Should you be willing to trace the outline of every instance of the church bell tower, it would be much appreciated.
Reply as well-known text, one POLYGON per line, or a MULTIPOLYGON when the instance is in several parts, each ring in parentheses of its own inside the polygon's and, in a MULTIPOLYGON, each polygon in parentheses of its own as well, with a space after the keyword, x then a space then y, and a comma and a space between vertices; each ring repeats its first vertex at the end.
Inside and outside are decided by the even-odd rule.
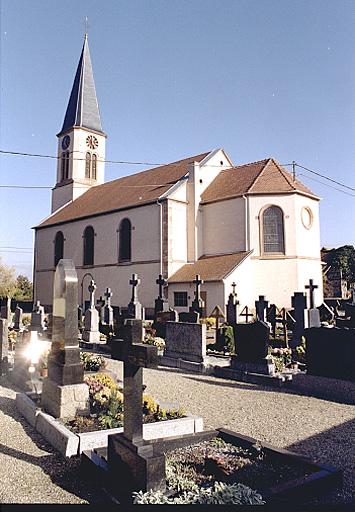
POLYGON ((52 190, 52 213, 84 193, 91 187, 104 183, 104 170, 106 134, 103 132, 97 99, 89 49, 87 34, 86 34, 70 97, 61 131, 57 134, 58 140, 58 157, 56 185, 52 190))

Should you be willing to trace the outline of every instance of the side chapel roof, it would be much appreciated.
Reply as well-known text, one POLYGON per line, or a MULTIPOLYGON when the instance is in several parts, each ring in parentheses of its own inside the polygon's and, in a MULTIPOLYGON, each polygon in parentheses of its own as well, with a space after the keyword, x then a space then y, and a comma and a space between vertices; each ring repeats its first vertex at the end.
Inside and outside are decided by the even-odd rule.
POLYGON ((246 194, 260 194, 287 193, 298 192, 309 195, 317 199, 319 198, 308 188, 296 179, 294 181, 292 175, 288 172, 273 158, 268 158, 263 160, 246 164, 223 170, 218 175, 202 194, 200 203, 204 204, 240 196, 246 194))
POLYGON ((194 263, 188 263, 184 265, 168 279, 168 283, 193 282, 197 273, 205 281, 221 281, 226 277, 252 253, 252 251, 241 251, 235 253, 213 256, 203 256, 194 263))

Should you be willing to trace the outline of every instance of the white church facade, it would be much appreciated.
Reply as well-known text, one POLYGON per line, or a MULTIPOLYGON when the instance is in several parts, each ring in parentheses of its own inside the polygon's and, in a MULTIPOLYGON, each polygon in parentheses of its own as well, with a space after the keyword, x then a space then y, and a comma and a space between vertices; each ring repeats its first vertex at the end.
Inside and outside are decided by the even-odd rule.
POLYGON ((46 305, 52 304, 52 285, 56 263, 62 258, 72 258, 77 269, 79 284, 78 304, 84 304, 89 294, 87 289, 91 278, 95 280, 100 294, 109 286, 113 293, 112 304, 126 307, 130 299, 129 277, 135 272, 140 277, 139 300, 147 308, 153 308, 158 292, 156 280, 160 273, 168 280, 167 292, 170 306, 180 311, 186 310, 193 299, 193 280, 198 273, 204 282, 201 288, 207 317, 216 305, 224 306, 235 282, 240 306, 252 307, 260 294, 280 307, 291 307, 291 297, 295 291, 303 291, 310 278, 319 286, 315 291, 316 306, 323 302, 319 217, 319 198, 271 158, 235 167, 223 148, 211 151, 104 183, 106 135, 102 129, 87 39, 84 43, 62 129, 58 135, 58 160, 56 184, 52 191, 52 214, 35 228, 34 282, 34 299, 46 305))

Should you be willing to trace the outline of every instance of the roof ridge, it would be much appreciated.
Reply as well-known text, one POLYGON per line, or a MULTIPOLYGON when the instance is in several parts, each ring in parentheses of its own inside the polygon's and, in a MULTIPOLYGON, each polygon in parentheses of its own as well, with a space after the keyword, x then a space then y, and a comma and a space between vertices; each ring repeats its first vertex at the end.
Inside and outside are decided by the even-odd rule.
MULTIPOLYGON (((247 189, 246 193, 249 193, 258 180, 259 178, 263 173, 266 167, 273 159, 271 157, 266 160, 265 160, 265 164, 260 171, 256 176, 250 185, 247 189)), ((263 160, 259 162, 263 162, 264 160, 263 160)))
POLYGON ((284 178, 291 187, 293 190, 297 190, 297 189, 292 182, 291 176, 288 176, 288 171, 283 168, 273 157, 272 160, 273 162, 281 173, 284 178))

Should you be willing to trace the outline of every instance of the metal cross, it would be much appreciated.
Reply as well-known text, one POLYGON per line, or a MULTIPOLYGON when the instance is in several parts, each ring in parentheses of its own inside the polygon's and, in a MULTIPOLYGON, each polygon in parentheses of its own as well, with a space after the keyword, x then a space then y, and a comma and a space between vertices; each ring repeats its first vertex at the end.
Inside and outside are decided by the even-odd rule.
POLYGON ((160 285, 159 286, 159 298, 162 299, 163 297, 163 288, 166 283, 166 280, 164 279, 162 274, 159 274, 159 278, 156 280, 156 284, 160 285))
POLYGON ((313 283, 313 279, 310 279, 309 281, 309 285, 306 285, 305 288, 310 290, 310 309, 313 309, 314 307, 314 290, 318 288, 318 285, 314 285, 313 283))
POLYGON ((240 316, 244 316, 246 319, 246 323, 249 323, 249 317, 253 318, 253 314, 251 313, 249 313, 249 309, 248 306, 245 306, 245 307, 240 314, 240 316), (245 310, 245 314, 244 312, 245 310))
POLYGON ((85 29, 85 37, 89 36, 88 35, 88 26, 89 28, 88 18, 86 15, 85 17, 84 25, 85 29))
POLYGON ((89 284, 88 290, 90 294, 90 307, 91 309, 94 308, 94 297, 95 291, 97 288, 96 284, 95 284, 94 280, 91 280, 90 285, 89 284))
POLYGON ((236 283, 234 281, 231 286, 232 286, 233 292, 232 292, 235 297, 236 294, 236 290, 235 292, 236 287, 236 283))
POLYGON ((137 288, 140 284, 141 282, 139 278, 138 279, 138 274, 132 274, 132 278, 130 279, 129 284, 132 285, 132 294, 131 301, 132 303, 136 303, 138 301, 137 292, 137 288))

